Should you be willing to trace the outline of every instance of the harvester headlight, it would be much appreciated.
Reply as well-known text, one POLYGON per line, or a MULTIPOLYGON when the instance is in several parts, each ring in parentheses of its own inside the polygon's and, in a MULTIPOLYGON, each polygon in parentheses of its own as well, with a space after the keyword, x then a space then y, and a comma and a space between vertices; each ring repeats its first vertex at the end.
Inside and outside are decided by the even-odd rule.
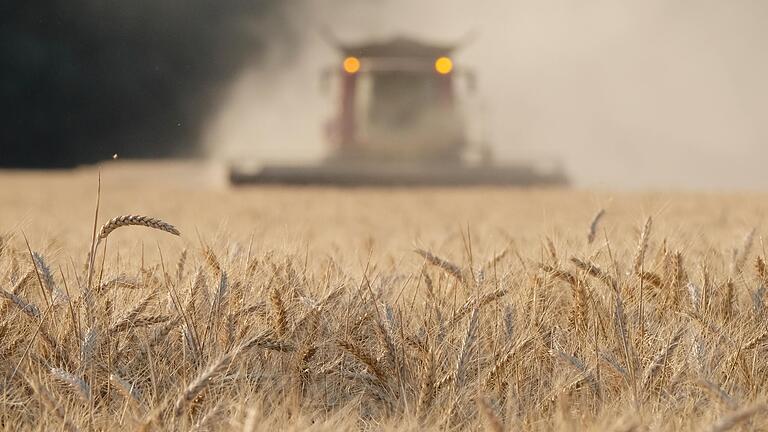
POLYGON ((448 74, 452 71, 453 67, 453 63, 451 59, 444 56, 437 59, 434 64, 435 70, 440 74, 448 74))
POLYGON ((344 59, 343 63, 343 67, 344 71, 350 74, 357 73, 360 69, 361 64, 359 59, 355 57, 351 56, 344 59))

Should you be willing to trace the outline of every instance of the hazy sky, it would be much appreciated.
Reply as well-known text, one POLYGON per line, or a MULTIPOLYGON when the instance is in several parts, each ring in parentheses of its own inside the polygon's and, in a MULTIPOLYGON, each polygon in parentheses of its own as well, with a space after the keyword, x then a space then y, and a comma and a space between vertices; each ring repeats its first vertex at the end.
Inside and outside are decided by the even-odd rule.
POLYGON ((277 46, 266 63, 243 70, 222 102, 219 114, 210 123, 205 142, 219 158, 247 154, 264 159, 320 158, 324 150, 322 127, 332 112, 336 96, 320 91, 320 71, 338 60, 333 50, 317 31, 325 25, 342 40, 385 38, 402 34, 440 41, 455 41, 472 34, 472 39, 456 56, 458 66, 474 69, 478 79, 478 95, 472 102, 471 120, 482 125, 500 160, 559 158, 579 185, 619 187, 768 188, 768 175, 763 167, 768 139, 768 66, 768 3, 763 1, 667 0, 601 0, 385 1, 315 1, 289 12, 287 21, 299 31, 303 44, 299 53, 285 53, 277 46))

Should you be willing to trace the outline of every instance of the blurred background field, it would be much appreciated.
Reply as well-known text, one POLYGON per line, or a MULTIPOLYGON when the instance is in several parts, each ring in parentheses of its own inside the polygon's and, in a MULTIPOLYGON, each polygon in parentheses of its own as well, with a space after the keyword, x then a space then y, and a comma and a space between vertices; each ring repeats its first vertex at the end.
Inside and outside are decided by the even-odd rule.
MULTIPOLYGON (((45 171, 8 171, 0 174, 1 227, 16 234, 22 228, 37 245, 51 243, 60 254, 84 250, 90 242, 98 172, 102 170, 101 220, 124 214, 148 214, 173 222, 185 233, 181 241, 172 240, 169 246, 197 245, 198 233, 207 240, 236 241, 245 247, 251 238, 258 249, 288 249, 302 255, 308 247, 313 252, 362 260, 371 248, 377 256, 406 260, 414 246, 457 252, 462 249, 460 233, 469 229, 478 249, 490 253, 504 249, 510 242, 531 253, 546 236, 576 248, 582 247, 591 218, 601 208, 607 211, 603 226, 605 234, 622 238, 633 235, 646 216, 657 220, 658 235, 671 237, 694 250, 724 252, 738 245, 742 237, 753 228, 760 228, 768 210, 764 193, 646 192, 626 192, 555 188, 523 189, 496 187, 441 188, 291 187, 271 186, 230 188, 220 165, 196 162, 124 162, 119 160, 91 168, 45 171)), ((138 230, 114 238, 125 247, 135 247, 144 240, 148 253, 154 253, 154 236, 138 230)))

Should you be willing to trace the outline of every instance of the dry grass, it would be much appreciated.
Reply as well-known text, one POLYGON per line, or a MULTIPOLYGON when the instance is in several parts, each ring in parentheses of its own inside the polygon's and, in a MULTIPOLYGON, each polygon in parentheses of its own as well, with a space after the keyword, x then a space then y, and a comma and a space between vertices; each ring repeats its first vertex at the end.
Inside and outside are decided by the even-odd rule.
MULTIPOLYGON (((753 197, 688 195, 602 194, 556 191, 454 190, 392 190, 256 189, 248 191, 180 191, 110 185, 106 174, 101 214, 147 213, 179 226, 182 238, 139 228, 106 229, 93 260, 87 258, 92 246, 93 179, 81 182, 90 194, 70 193, 67 209, 52 199, 45 208, 62 216, 49 225, 43 212, 16 219, 20 208, 36 208, 20 187, 14 196, 4 188, 0 197, 16 204, 0 212, 0 308, 0 361, 3 367, 0 425, 7 430, 336 430, 340 429, 635 430, 751 430, 767 428, 768 328, 765 323, 766 270, 760 223, 765 210, 753 197), (233 219, 226 231, 208 221, 212 214, 233 219), (20 229, 29 236, 29 251, 20 229)), ((126 226, 128 220, 175 234, 171 226, 154 218, 132 217, 105 226, 126 226)))

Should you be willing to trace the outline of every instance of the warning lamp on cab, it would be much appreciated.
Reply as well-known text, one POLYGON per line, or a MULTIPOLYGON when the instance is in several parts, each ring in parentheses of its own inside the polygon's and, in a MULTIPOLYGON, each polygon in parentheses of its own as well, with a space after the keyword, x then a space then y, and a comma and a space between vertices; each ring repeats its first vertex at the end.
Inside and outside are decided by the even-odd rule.
POLYGON ((351 56, 344 59, 343 63, 343 67, 344 71, 350 74, 356 74, 360 69, 361 64, 359 59, 351 56))
POLYGON ((435 70, 440 74, 445 75, 450 73, 453 69, 453 63, 451 59, 444 56, 439 58, 435 61, 434 66, 435 70))

